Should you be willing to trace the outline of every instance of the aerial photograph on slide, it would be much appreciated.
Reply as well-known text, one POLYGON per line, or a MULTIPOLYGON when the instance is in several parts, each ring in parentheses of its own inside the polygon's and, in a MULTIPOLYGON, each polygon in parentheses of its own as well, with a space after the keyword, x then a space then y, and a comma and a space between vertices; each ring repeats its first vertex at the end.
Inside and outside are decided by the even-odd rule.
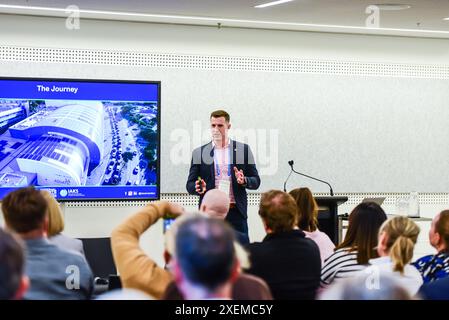
POLYGON ((139 102, 125 101, 44 100, 0 99, 0 187, 49 186, 59 187, 82 186, 151 186, 157 184, 157 149, 158 145, 157 120, 158 106, 157 101, 139 102))

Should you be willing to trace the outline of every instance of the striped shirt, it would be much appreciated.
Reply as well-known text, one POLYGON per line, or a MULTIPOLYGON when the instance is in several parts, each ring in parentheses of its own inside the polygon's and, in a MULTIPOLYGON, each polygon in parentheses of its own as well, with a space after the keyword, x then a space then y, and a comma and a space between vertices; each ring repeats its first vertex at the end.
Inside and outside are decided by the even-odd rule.
POLYGON ((232 164, 231 166, 232 161, 231 156, 231 149, 230 144, 228 139, 227 145, 223 149, 216 146, 213 141, 214 149, 214 155, 215 177, 215 188, 218 189, 221 181, 228 181, 230 186, 228 194, 229 194, 230 203, 236 203, 235 199, 232 186, 232 175, 234 174, 232 164))
POLYGON ((357 251, 348 251, 348 248, 342 248, 335 251, 330 257, 326 259, 321 272, 321 287, 326 287, 336 280, 343 278, 346 278, 354 276, 360 271, 366 267, 365 265, 361 265, 357 263, 357 251))
POLYGON ((423 278, 424 283, 432 282, 439 279, 449 276, 449 254, 442 252, 435 255, 431 255, 425 256, 419 259, 415 262, 413 264, 418 270, 423 278))

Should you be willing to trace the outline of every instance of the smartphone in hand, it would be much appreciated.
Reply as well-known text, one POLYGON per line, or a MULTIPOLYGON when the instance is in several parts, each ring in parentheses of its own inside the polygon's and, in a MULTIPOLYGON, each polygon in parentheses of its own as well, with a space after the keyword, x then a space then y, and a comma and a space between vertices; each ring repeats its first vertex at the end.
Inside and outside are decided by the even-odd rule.
POLYGON ((175 218, 173 217, 168 217, 163 219, 163 233, 165 233, 170 227, 175 220, 175 218))

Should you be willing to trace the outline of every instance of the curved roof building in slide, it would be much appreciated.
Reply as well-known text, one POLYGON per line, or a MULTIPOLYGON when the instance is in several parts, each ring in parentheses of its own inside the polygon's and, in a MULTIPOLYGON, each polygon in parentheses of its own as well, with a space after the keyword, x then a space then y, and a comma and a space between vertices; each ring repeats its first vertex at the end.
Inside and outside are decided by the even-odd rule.
POLYGON ((21 172, 27 172, 36 173, 37 177, 37 185, 52 185, 57 186, 84 185, 86 181, 89 157, 87 148, 80 142, 57 134, 54 135, 43 135, 36 140, 28 144, 26 148, 16 157, 17 164, 21 172))
POLYGON ((38 173, 38 185, 83 185, 88 173, 98 166, 104 154, 104 108, 102 103, 97 101, 46 101, 47 108, 9 128, 10 135, 15 138, 31 140, 31 144, 16 158, 21 171, 38 173), (47 176, 44 180, 43 175, 47 176))

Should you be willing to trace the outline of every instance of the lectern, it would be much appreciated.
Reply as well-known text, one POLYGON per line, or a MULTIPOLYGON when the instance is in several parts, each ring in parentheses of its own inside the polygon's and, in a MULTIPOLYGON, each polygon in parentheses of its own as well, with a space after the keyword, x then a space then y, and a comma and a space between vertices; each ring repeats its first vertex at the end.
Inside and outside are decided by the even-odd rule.
POLYGON ((345 196, 323 196, 321 197, 314 197, 319 207, 318 219, 318 223, 320 231, 326 233, 336 246, 339 241, 339 231, 338 206, 344 203, 349 199, 345 196))

